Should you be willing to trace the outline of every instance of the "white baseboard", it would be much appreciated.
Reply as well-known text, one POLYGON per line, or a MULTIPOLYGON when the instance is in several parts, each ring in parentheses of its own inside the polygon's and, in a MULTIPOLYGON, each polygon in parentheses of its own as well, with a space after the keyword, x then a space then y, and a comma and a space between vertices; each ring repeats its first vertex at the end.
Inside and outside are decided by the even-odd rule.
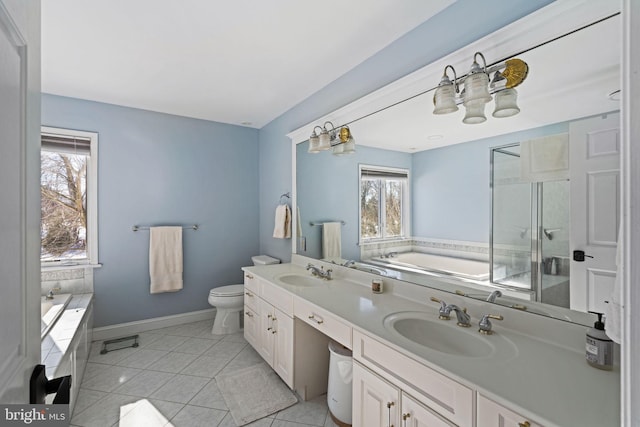
POLYGON ((199 321, 204 320, 214 320, 216 308, 202 310, 155 318, 100 327, 93 329, 93 341, 99 341, 132 335, 150 330, 172 326, 199 321))

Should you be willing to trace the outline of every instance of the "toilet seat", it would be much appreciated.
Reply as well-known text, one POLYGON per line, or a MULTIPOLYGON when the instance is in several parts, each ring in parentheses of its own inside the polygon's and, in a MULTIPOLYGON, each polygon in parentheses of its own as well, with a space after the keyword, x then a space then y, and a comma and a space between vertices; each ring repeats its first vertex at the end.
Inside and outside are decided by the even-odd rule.
POLYGON ((211 289, 209 295, 216 297, 229 297, 240 296, 244 294, 244 285, 240 284, 235 285, 229 285, 215 288, 211 289))

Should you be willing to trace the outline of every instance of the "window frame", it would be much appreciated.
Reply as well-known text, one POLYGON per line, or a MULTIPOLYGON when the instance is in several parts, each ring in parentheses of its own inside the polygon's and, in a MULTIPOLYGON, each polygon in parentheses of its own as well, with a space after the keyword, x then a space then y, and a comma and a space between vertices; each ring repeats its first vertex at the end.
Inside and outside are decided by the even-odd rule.
MULTIPOLYGON (((381 166, 366 164, 359 164, 358 171, 358 238, 360 245, 379 242, 406 240, 411 237, 411 216, 410 193, 410 181, 411 183, 410 169, 397 167, 381 166), (367 170, 403 174, 407 175, 402 187, 402 196, 401 207, 402 213, 401 218, 402 222, 401 227, 401 235, 389 237, 384 235, 385 224, 384 223, 384 218, 380 217, 383 222, 379 224, 384 233, 381 237, 367 238, 363 238, 362 233, 362 207, 360 201, 361 198, 363 170, 367 170)), ((385 213, 386 204, 385 197, 381 197, 381 213, 385 213)))
POLYGON ((88 158, 86 179, 87 193, 87 246, 86 244, 87 255, 86 259, 63 261, 59 260, 47 261, 41 261, 41 270, 59 267, 71 268, 76 267, 100 267, 98 255, 98 212, 97 208, 98 190, 98 134, 93 132, 47 126, 41 126, 41 135, 47 135, 71 138, 76 137, 90 140, 89 159, 88 158))

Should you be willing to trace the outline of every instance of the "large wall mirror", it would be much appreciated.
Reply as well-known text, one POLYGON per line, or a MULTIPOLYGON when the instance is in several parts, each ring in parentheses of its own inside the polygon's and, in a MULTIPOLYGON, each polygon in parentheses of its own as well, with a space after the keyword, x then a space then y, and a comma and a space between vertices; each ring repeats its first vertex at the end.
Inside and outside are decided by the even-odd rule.
POLYGON ((617 159, 619 152, 617 133, 620 80, 620 16, 609 5, 599 9, 593 2, 576 2, 572 8, 552 5, 421 70, 419 78, 407 78, 293 133, 295 182, 294 200, 299 210, 294 251, 299 254, 482 299, 530 312, 584 324, 592 322, 587 311, 601 311, 615 280, 615 253, 619 211, 617 159), (484 124, 462 124, 463 112, 434 116, 434 91, 445 65, 452 64, 460 75, 468 71, 474 52, 481 50, 490 62, 516 57, 528 63, 529 75, 517 89, 520 114, 506 118, 491 117, 493 103, 488 104, 484 124), (332 155, 331 150, 310 154, 308 137, 315 125, 322 125, 327 118, 337 126, 348 125, 356 143, 354 154, 332 155), (323 253, 323 223, 340 223, 340 252, 323 253), (585 262, 574 261, 574 251, 585 253, 585 262), (591 158, 603 159, 598 166, 588 162, 591 158), (544 174, 544 168, 561 172, 544 174), (392 99, 385 105, 380 99, 392 99), (542 168, 542 176, 533 173, 542 168))

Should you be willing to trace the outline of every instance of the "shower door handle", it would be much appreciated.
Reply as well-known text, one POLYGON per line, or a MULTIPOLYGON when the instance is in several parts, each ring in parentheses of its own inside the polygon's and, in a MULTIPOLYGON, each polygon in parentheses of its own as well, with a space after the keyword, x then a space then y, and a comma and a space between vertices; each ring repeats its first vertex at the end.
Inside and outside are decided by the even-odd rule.
POLYGON ((573 260, 579 262, 584 262, 585 260, 585 258, 593 258, 593 256, 587 255, 586 255, 584 251, 580 250, 574 250, 573 253, 573 260))

